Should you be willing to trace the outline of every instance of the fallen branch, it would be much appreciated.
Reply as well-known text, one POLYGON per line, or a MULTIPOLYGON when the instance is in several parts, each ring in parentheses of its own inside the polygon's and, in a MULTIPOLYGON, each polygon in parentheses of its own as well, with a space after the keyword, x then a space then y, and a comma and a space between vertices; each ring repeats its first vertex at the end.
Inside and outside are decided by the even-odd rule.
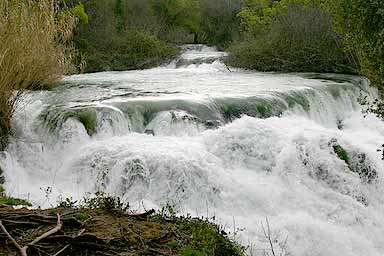
POLYGON ((60 216, 60 214, 57 214, 57 223, 56 227, 38 237, 32 241, 32 242, 22 248, 16 241, 8 232, 0 220, 0 227, 2 230, 6 235, 12 242, 17 248, 20 252, 21 256, 27 256, 27 250, 29 246, 32 246, 36 244, 43 239, 57 232, 62 228, 62 224, 60 216))
POLYGON ((2 223, 1 219, 0 222, 0 227, 2 230, 11 241, 20 252, 22 251, 22 248, 16 241, 8 232, 2 223))
MULTIPOLYGON (((54 254, 53 256, 57 256, 67 249, 70 245, 69 243, 68 245, 64 246, 61 250, 54 254)), ((72 238, 76 238, 80 236, 84 233, 85 229, 81 229, 83 230, 79 230, 81 231, 75 236, 72 238)))

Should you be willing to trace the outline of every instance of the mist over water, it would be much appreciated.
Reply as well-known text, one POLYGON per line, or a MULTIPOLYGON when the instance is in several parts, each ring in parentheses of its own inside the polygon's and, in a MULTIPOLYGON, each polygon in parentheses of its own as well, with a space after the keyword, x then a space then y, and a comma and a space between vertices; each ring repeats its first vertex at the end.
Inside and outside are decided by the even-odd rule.
POLYGON ((384 142, 384 123, 373 116, 363 117, 358 101, 360 94, 376 97, 365 78, 355 76, 323 74, 289 74, 259 73, 226 67, 222 61, 227 55, 205 46, 184 46, 185 53, 168 65, 148 70, 120 72, 107 72, 66 77, 58 87, 48 92, 34 92, 26 95, 24 107, 19 109, 14 119, 14 126, 17 132, 0 162, 6 178, 5 189, 13 196, 29 198, 34 205, 48 207, 60 198, 71 197, 76 200, 100 190, 121 197, 135 207, 160 208, 168 202, 174 204, 181 213, 212 217, 231 231, 235 219, 235 228, 242 229, 237 238, 245 245, 252 244, 256 249, 252 251, 253 255, 263 255, 260 249, 269 248, 261 238, 262 231, 260 223, 268 217, 273 232, 277 237, 276 249, 288 236, 287 250, 291 256, 339 256, 384 255, 384 164, 377 150, 384 142), (338 145, 348 152, 349 164, 342 160, 334 151, 338 145))

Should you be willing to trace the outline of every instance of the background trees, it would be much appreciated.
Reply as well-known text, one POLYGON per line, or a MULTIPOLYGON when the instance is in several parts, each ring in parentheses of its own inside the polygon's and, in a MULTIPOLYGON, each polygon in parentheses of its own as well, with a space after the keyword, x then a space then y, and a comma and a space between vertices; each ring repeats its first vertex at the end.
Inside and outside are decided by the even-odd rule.
POLYGON ((332 17, 324 7, 321 1, 293 0, 283 0, 278 2, 252 0, 247 2, 241 12, 239 12, 242 40, 232 45, 230 49, 233 55, 230 61, 232 65, 264 71, 283 71, 287 72, 294 71, 356 73, 356 68, 354 63, 349 60, 341 47, 341 38, 333 29, 332 17))
POLYGON ((344 48, 349 55, 354 58, 361 68, 361 73, 370 78, 373 83, 381 89, 384 89, 384 2, 381 0, 336 0, 328 3, 328 8, 335 18, 335 29, 343 35, 343 44, 344 48))

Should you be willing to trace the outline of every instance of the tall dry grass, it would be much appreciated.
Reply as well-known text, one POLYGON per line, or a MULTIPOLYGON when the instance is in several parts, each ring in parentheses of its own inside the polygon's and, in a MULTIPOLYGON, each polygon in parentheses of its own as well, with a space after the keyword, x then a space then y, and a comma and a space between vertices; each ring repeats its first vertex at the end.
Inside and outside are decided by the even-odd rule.
POLYGON ((70 41, 75 24, 75 18, 70 11, 60 6, 56 0, 1 0, 0 3, 0 151, 6 147, 9 135, 12 131, 11 126, 11 119, 26 90, 35 90, 48 87, 52 85, 64 74, 72 68, 71 64, 73 49, 70 44, 70 41))

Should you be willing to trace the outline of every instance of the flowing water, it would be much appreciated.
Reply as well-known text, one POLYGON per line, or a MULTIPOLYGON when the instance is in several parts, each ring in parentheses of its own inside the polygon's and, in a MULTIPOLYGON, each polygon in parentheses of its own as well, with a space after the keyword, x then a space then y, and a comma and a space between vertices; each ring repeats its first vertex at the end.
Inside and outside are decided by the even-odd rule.
POLYGON ((361 94, 376 97, 365 78, 353 76, 324 74, 283 74, 250 72, 225 66, 222 61, 226 54, 204 46, 184 46, 185 54, 168 65, 148 70, 119 72, 108 72, 66 77, 59 86, 50 91, 29 93, 25 98, 26 104, 18 110, 13 124, 17 131, 7 150, 1 157, 0 164, 5 174, 7 191, 14 196, 27 197, 36 205, 47 207, 62 198, 80 199, 87 194, 102 191, 122 197, 134 207, 159 208, 168 203, 173 204, 179 212, 208 217, 216 216, 215 221, 230 230, 238 230, 237 238, 245 245, 252 245, 251 255, 263 255, 262 249, 269 247, 262 238, 261 222, 268 216, 277 251, 287 236, 286 255, 305 256, 357 256, 384 255, 384 166, 379 149, 384 140, 384 123, 373 116, 363 117, 357 100, 361 94), (348 162, 342 160, 335 152, 343 153, 341 147, 347 152, 348 162))

